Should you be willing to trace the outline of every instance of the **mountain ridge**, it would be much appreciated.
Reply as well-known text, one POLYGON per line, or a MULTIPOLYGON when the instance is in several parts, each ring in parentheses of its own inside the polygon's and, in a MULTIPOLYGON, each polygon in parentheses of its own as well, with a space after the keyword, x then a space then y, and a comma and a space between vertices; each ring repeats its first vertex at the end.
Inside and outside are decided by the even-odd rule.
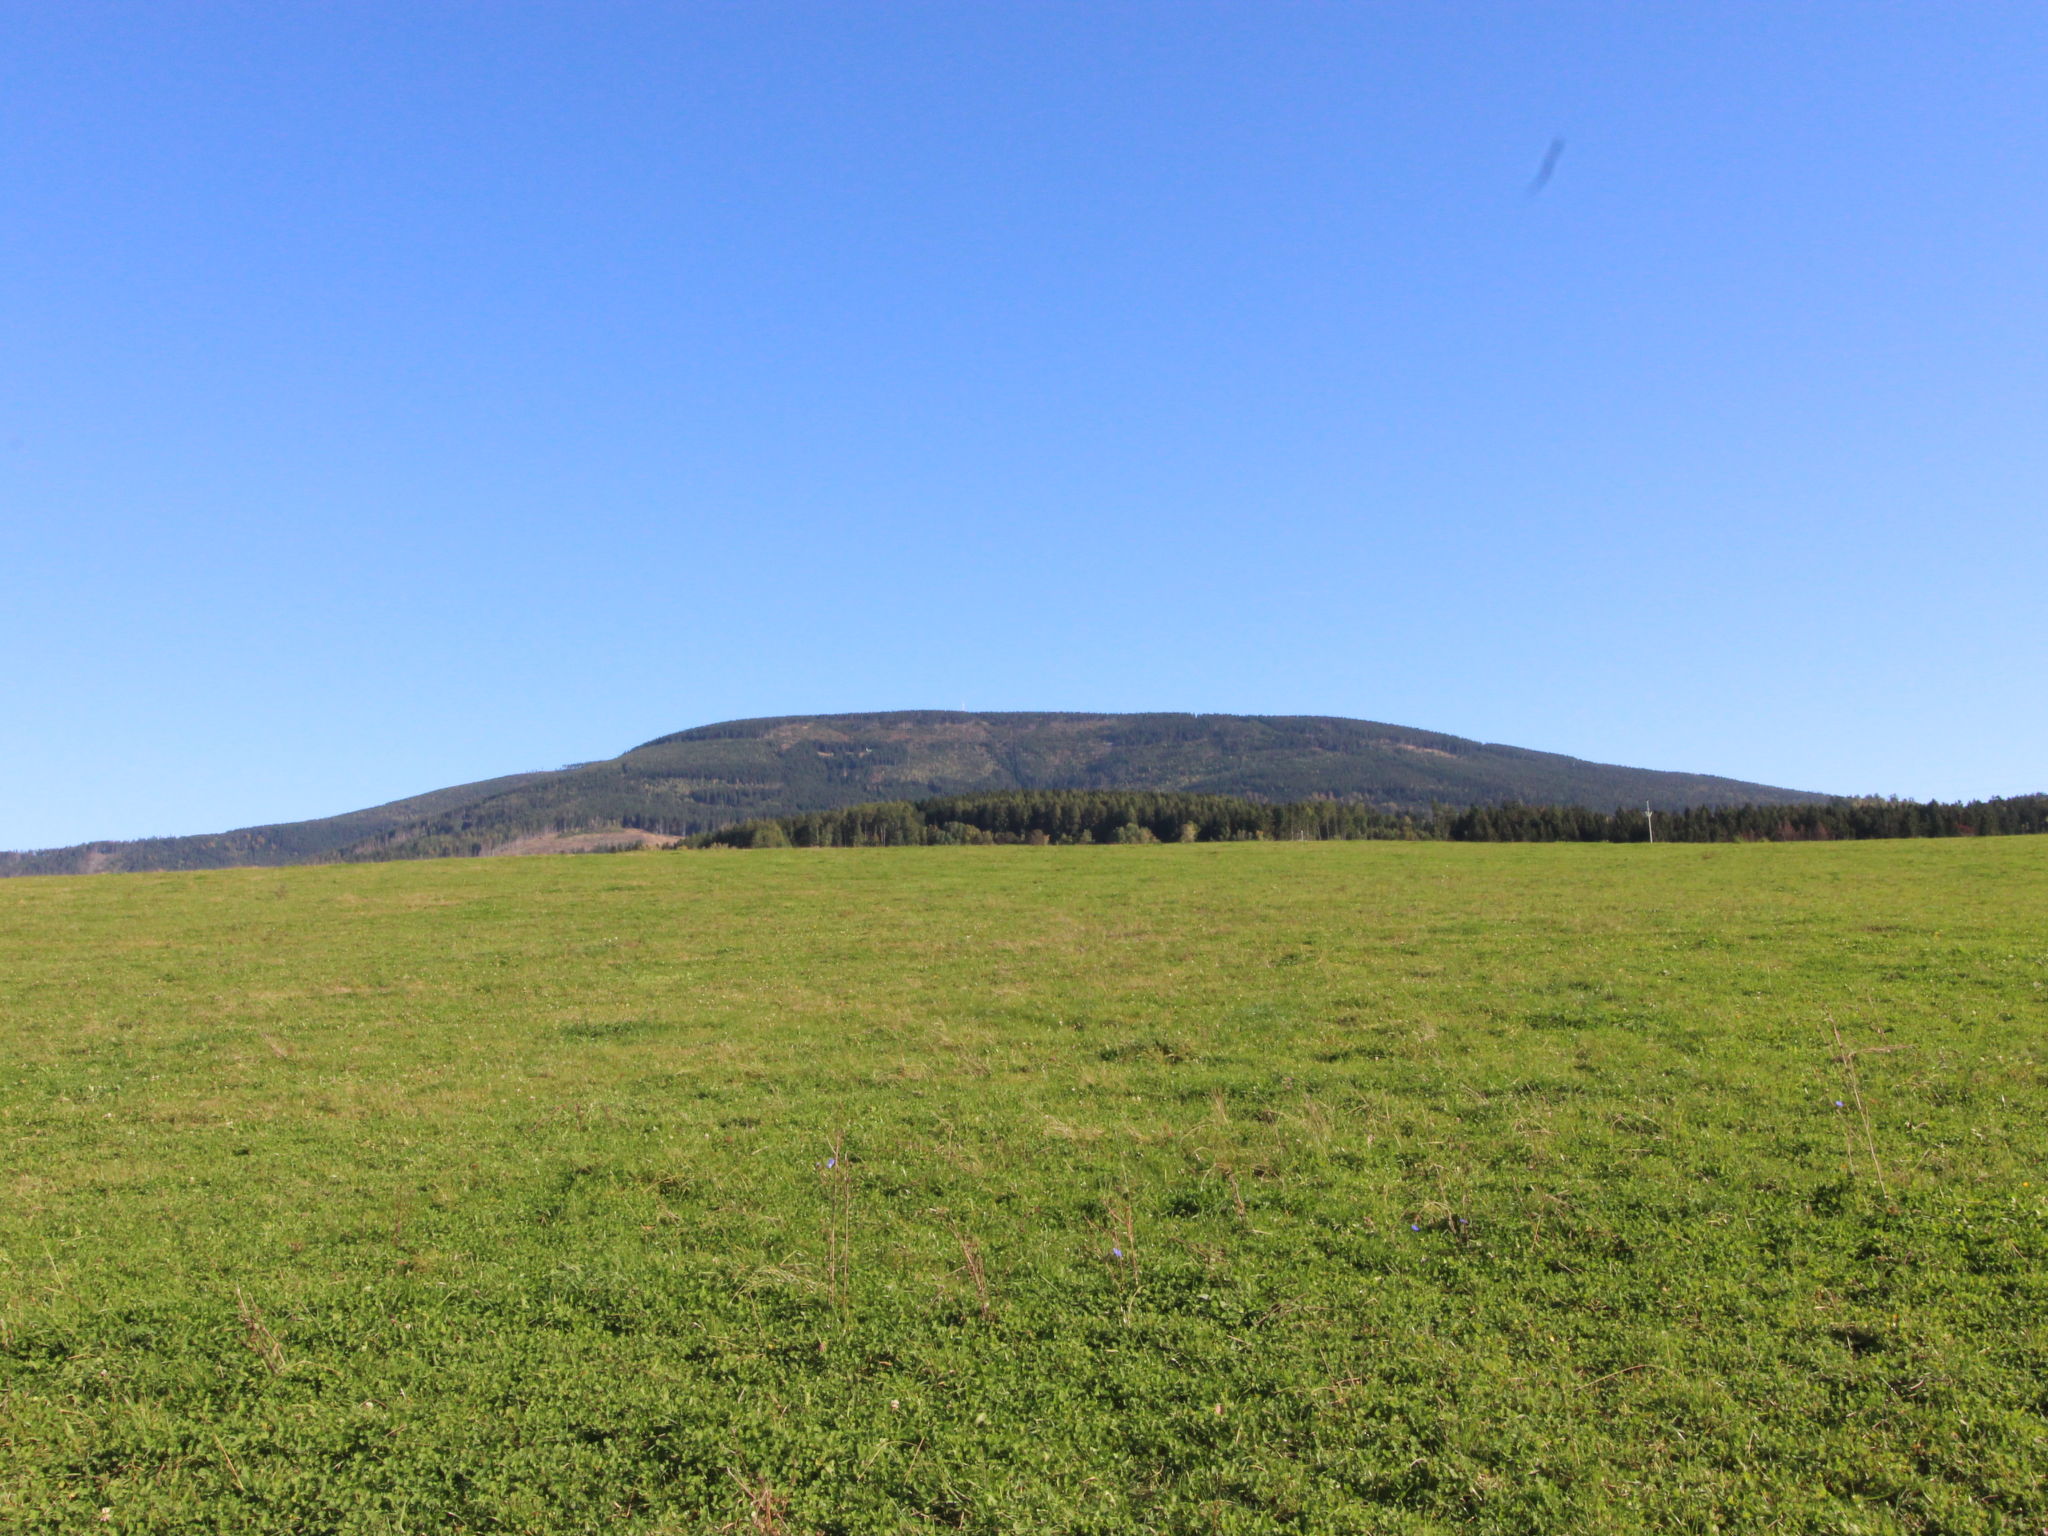
POLYGON ((185 837, 96 842, 0 856, 0 875, 206 868, 482 854, 513 844, 544 849, 555 836, 589 847, 593 836, 615 830, 623 842, 687 836, 746 820, 876 801, 1003 789, 1136 789, 1237 795, 1266 800, 1343 799, 1395 812, 1518 801, 1609 809, 1647 801, 1663 812, 1695 805, 1820 802, 1830 796, 1710 775, 1624 767, 1415 728, 1333 716, 910 710, 848 714, 778 716, 716 722, 656 737, 613 758, 462 784, 331 817, 185 837))

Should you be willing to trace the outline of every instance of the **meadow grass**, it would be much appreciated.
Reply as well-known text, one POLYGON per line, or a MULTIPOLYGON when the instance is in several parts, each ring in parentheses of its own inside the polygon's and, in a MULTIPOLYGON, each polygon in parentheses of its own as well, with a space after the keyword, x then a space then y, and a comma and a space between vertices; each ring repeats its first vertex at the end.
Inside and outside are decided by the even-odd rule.
POLYGON ((2038 1532, 2048 1525, 2047 839, 1744 846, 1297 844, 645 854, 19 880, 0 887, 0 1528, 25 1531, 1546 1532, 1665 1531, 2038 1532))

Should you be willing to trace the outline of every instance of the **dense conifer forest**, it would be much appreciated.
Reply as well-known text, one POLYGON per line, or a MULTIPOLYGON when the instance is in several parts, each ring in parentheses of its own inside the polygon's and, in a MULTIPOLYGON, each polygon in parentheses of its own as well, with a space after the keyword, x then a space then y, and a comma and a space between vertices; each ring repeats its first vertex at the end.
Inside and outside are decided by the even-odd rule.
POLYGON ((1574 806, 1500 805, 1459 808, 1440 806, 1421 816, 1332 801, 1265 803, 1230 796, 1048 790, 877 803, 743 823, 689 839, 694 848, 869 847, 963 844, 1043 844, 1392 839, 1473 842, 1668 842, 1809 841, 2028 834, 2048 831, 2048 794, 1951 804, 1880 799, 1842 799, 1816 804, 1697 807, 1666 813, 1623 807, 1610 813, 1574 806))

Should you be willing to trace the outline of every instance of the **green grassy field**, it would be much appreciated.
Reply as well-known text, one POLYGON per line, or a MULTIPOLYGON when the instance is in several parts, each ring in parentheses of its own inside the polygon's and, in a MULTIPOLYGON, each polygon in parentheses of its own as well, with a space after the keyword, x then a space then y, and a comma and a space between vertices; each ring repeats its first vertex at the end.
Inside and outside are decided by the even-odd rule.
POLYGON ((2048 839, 1720 846, 1304 844, 632 855, 25 880, 0 884, 0 1529, 184 1531, 1638 1531, 2040 1532, 2048 1523, 2048 1078, 2048 839))

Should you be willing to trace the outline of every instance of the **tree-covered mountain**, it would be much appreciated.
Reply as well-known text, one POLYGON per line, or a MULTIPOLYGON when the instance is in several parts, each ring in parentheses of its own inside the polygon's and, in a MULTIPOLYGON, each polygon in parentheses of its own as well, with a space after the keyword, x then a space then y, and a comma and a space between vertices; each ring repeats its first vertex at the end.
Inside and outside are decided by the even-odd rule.
POLYGON ((1279 801, 1337 799, 1396 813, 1514 802, 1610 809, 1647 802, 1666 812, 1690 806, 1815 802, 1825 796, 1718 777, 1621 767, 1414 729, 1336 717, 906 711, 733 721, 666 735, 609 760, 482 781, 331 818, 199 836, 96 843, 32 853, 0 854, 0 874, 70 873, 469 855, 580 834, 688 836, 744 821, 879 801, 1007 790, 1074 789, 1169 791, 1279 801))

